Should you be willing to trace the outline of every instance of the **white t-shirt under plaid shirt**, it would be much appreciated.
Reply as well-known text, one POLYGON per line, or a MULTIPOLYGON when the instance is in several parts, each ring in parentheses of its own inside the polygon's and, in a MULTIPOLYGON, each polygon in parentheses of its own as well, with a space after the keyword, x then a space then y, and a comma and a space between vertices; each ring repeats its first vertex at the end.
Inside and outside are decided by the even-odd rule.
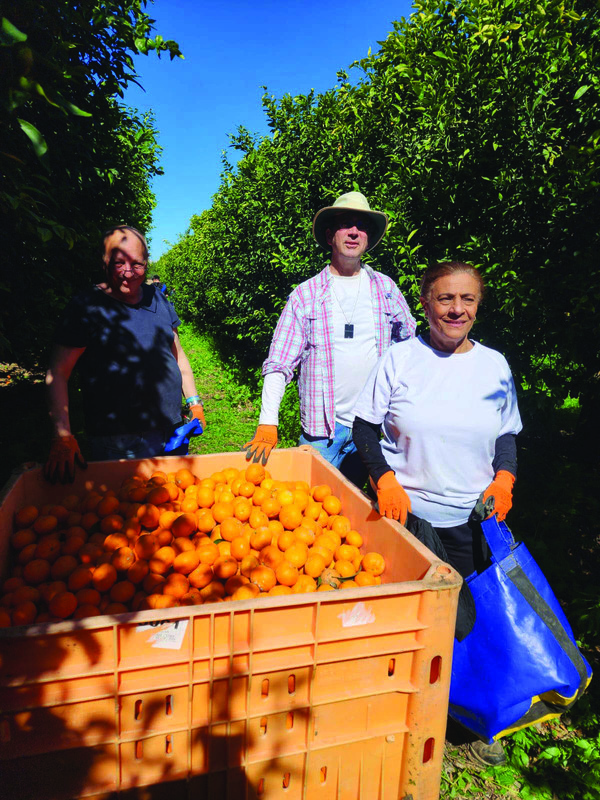
MULTIPOLYGON (((329 437, 333 435, 336 414, 333 318, 331 287, 333 276, 328 265, 325 269, 293 290, 280 317, 274 333, 268 357, 263 365, 263 375, 278 371, 284 375, 286 384, 291 381, 295 370, 299 370, 298 383, 302 429, 307 434, 318 437, 329 437)), ((363 264, 364 276, 369 278, 378 357, 388 349, 391 343, 413 337, 417 326, 403 296, 392 279, 363 264)), ((357 397, 363 384, 355 386, 357 397)))

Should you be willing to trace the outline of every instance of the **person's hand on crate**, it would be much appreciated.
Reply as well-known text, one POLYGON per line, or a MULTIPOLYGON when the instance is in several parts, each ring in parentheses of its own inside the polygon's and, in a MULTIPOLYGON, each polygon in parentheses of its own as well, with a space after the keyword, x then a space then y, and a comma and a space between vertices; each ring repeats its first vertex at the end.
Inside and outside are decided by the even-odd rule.
POLYGON ((75 462, 84 469, 88 466, 81 452, 77 441, 74 436, 69 434, 56 437, 52 443, 48 459, 44 468, 44 477, 50 482, 55 483, 57 479, 62 483, 73 482, 75 474, 75 462))
POLYGON ((254 437, 242 447, 242 451, 246 451, 246 460, 251 460, 256 463, 262 460, 263 467, 266 464, 272 450, 277 444, 278 439, 277 434, 277 426, 273 425, 258 425, 254 437))
POLYGON ((394 472, 391 470, 382 475, 377 482, 377 495, 380 515, 391 518, 401 521, 399 522, 404 525, 406 523, 408 511, 411 511, 411 503, 407 494, 396 478, 394 472))
POLYGON ((190 422, 193 418, 197 419, 201 423, 203 433, 206 429, 206 423, 202 401, 188 406, 188 410, 190 415, 190 422))
POLYGON ((515 480, 515 476, 510 472, 506 470, 499 470, 495 475, 494 481, 490 484, 484 492, 482 500, 484 503, 489 498, 494 498, 493 510, 486 516, 490 517, 495 513, 499 521, 504 521, 508 512, 512 506, 512 490, 515 480))

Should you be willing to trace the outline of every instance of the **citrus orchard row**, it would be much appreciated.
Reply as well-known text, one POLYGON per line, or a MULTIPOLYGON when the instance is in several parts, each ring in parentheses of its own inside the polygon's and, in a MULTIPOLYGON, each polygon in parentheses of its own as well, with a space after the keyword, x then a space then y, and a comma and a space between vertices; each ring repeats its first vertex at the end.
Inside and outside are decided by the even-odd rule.
POLYGON ((304 481, 277 481, 259 464, 251 464, 244 472, 229 467, 201 480, 185 468, 173 473, 154 472, 148 481, 135 475, 125 481, 118 491, 88 492, 83 498, 70 493, 57 504, 23 506, 15 515, 10 576, 4 581, 0 603, 0 626, 20 625, 170 607, 373 585, 379 584, 386 565, 380 553, 361 553, 362 536, 342 513, 342 504, 327 484, 311 487, 304 481))

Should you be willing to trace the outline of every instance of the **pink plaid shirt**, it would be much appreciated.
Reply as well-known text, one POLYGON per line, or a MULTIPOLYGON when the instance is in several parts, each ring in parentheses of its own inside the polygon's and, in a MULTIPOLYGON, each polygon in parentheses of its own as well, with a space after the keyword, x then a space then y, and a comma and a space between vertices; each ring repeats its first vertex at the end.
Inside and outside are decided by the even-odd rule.
MULTIPOLYGON (((262 367, 263 375, 273 372, 283 372, 287 385, 292 379, 295 369, 299 369, 298 382, 302 431, 312 436, 332 438, 335 427, 335 413, 332 314, 330 287, 332 276, 328 265, 320 273, 296 287, 290 295, 277 324, 268 356, 262 367)), ((378 356, 388 349, 391 343, 413 337, 416 330, 416 323, 401 292, 391 278, 362 265, 370 280, 378 356)), ((357 386, 357 395, 361 388, 357 386)))

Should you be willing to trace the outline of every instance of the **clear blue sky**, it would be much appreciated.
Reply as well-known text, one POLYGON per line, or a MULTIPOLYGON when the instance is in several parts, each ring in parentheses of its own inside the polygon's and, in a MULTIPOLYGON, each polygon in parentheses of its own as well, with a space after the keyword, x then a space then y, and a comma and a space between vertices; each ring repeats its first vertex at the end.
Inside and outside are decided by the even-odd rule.
POLYGON ((326 91, 336 84, 336 72, 373 51, 392 29, 392 21, 412 13, 409 0, 378 0, 367 7, 364 3, 339 4, 326 0, 233 0, 219 4, 186 0, 157 0, 146 9, 156 21, 156 33, 177 41, 186 59, 170 61, 168 55, 158 59, 154 53, 136 58, 135 66, 145 92, 132 84, 125 96, 125 103, 142 111, 153 109, 163 150, 162 164, 165 174, 153 182, 158 204, 154 214, 154 229, 150 232, 152 259, 157 258, 184 232, 192 216, 211 206, 211 198, 220 185, 221 151, 228 149, 228 136, 241 124, 253 132, 268 133, 261 104, 262 84, 278 98, 287 93, 293 95, 326 91))

